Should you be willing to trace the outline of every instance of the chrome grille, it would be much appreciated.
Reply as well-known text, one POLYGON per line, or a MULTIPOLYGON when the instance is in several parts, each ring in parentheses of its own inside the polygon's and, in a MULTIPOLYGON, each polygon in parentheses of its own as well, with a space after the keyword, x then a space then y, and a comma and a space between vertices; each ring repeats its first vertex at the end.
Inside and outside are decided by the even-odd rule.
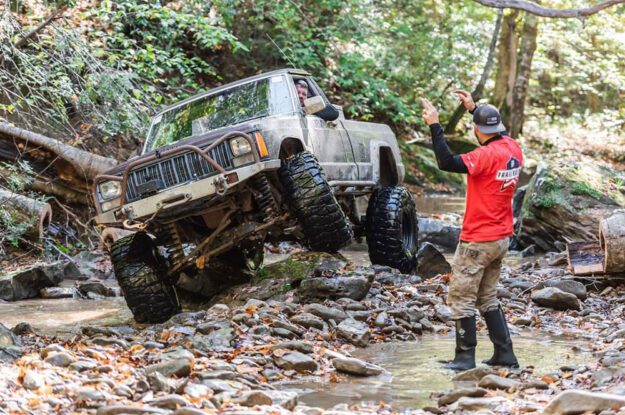
MULTIPOLYGON (((139 199, 141 196, 137 190, 138 186, 152 180, 157 180, 159 184, 158 190, 161 191, 171 187, 207 177, 216 174, 217 170, 196 152, 187 152, 156 161, 149 165, 136 168, 130 172, 128 176, 125 197, 127 202, 132 202, 139 199)), ((232 169, 233 165, 232 161, 233 157, 228 142, 224 142, 213 149, 209 153, 210 157, 226 170, 232 169)))

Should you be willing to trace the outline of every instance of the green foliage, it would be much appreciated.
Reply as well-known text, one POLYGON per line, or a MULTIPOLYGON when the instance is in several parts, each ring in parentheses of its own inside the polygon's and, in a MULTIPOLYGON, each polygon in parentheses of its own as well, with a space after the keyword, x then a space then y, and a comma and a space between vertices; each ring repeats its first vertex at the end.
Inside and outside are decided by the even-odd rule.
MULTIPOLYGON (((0 258, 5 252, 5 247, 9 245, 16 248, 22 240, 22 237, 35 222, 37 218, 31 217, 24 220, 23 216, 17 214, 17 212, 0 203, 0 228, 3 232, 0 232, 0 258)), ((28 163, 23 162, 13 164, 5 163, 0 163, 0 178, 4 182, 4 186, 0 186, 0 189, 5 190, 15 193, 23 193, 25 189, 32 181, 32 177, 34 173, 28 163)), ((38 196, 32 195, 36 198, 38 196)))
POLYGON ((571 183, 571 191, 573 195, 587 196, 591 197, 597 200, 599 200, 603 197, 602 193, 595 189, 585 182, 575 181, 571 183))
POLYGON ((220 78, 219 69, 212 62, 211 57, 226 49, 235 52, 246 49, 221 23, 210 2, 195 0, 173 3, 154 0, 142 2, 132 0, 110 1, 101 1, 99 6, 85 13, 84 18, 97 22, 97 29, 88 33, 90 44, 96 45, 95 53, 110 66, 120 70, 132 72, 142 80, 142 87, 132 91, 137 98, 147 98, 148 102, 160 103, 165 96, 168 101, 185 98, 212 84, 220 78))

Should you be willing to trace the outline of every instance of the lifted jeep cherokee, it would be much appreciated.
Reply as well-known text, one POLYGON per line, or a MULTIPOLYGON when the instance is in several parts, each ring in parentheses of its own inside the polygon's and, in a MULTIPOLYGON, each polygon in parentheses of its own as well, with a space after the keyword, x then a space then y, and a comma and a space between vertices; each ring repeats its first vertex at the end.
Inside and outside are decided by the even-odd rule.
POLYGON ((298 239, 313 250, 336 252, 354 237, 366 236, 371 261, 409 272, 415 267, 417 244, 417 221, 412 196, 401 184, 405 174, 395 136, 387 125, 346 120, 340 107, 332 105, 308 73, 302 70, 284 69, 255 76, 202 93, 169 107, 154 117, 141 155, 121 164, 95 179, 94 194, 97 210, 96 222, 104 226, 137 231, 111 243, 110 252, 115 274, 130 309, 138 322, 163 322, 180 310, 177 288, 211 297, 224 285, 243 280, 262 265, 264 241, 269 240, 298 239), (303 81, 308 85, 308 98, 301 104, 294 85, 303 81))

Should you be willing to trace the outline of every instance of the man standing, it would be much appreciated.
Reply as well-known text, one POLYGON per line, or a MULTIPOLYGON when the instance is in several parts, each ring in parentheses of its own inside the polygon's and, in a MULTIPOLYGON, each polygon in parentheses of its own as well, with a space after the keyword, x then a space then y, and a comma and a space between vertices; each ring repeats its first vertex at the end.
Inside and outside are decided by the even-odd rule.
POLYGON ((455 92, 464 105, 473 115, 473 125, 480 147, 466 154, 456 155, 450 149, 444 137, 437 110, 427 99, 422 99, 424 120, 429 125, 439 168, 446 171, 468 174, 467 184, 466 207, 459 243, 455 253, 447 301, 456 322, 456 338, 455 359, 447 365, 454 370, 466 370, 475 367, 475 349, 477 344, 475 308, 479 309, 485 320, 494 349, 492 358, 484 362, 490 365, 518 367, 504 314, 496 295, 502 261, 507 252, 510 239, 513 233, 512 201, 523 160, 522 151, 516 141, 506 135, 499 111, 492 105, 476 106, 469 92, 459 90, 455 92))

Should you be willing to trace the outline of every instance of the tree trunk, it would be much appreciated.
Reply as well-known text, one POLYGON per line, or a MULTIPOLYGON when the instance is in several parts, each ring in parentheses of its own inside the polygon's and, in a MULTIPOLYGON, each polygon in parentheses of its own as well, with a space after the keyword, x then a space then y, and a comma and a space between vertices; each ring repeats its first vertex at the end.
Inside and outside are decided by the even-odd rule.
POLYGON ((0 135, 9 136, 18 146, 20 152, 28 152, 42 149, 52 153, 56 156, 50 162, 56 165, 59 176, 66 178, 70 182, 90 182, 98 175, 113 167, 117 164, 116 160, 91 153, 71 146, 54 139, 2 122, 0 122, 0 135))
POLYGON ((625 212, 619 212, 601 221, 599 229, 599 237, 601 246, 604 251, 604 271, 612 273, 617 272, 625 272, 625 212))
MULTIPOLYGON (((497 18, 491 39, 486 61, 482 74, 478 83, 472 92, 472 96, 475 102, 479 101, 482 97, 485 85, 490 75, 494 61, 494 56, 502 23, 503 13, 503 9, 499 9, 497 18)), ((454 112, 445 129, 445 133, 450 134, 454 132, 458 123, 459 123, 466 111, 464 105, 460 104, 454 112)))
POLYGON ((525 104, 529 82, 531 74, 531 67, 534 54, 537 46, 538 24, 538 17, 530 14, 525 16, 521 37, 520 52, 520 57, 518 65, 518 71, 512 92, 512 103, 510 117, 509 133, 513 137, 518 137, 522 130, 525 114, 525 104))
POLYGON ((10 216, 14 222, 23 223, 28 223, 32 221, 32 225, 27 230, 23 237, 31 241, 38 242, 44 237, 52 216, 52 207, 47 203, 41 202, 22 195, 11 192, 6 190, 0 189, 0 209, 10 216))
POLYGON ((518 36, 516 31, 518 12, 515 11, 506 15, 503 22, 497 55, 497 61, 498 65, 495 83, 494 96, 494 105, 499 108, 504 124, 509 126, 510 113, 510 109, 512 105, 512 91, 516 77, 517 50, 518 48, 518 36))

